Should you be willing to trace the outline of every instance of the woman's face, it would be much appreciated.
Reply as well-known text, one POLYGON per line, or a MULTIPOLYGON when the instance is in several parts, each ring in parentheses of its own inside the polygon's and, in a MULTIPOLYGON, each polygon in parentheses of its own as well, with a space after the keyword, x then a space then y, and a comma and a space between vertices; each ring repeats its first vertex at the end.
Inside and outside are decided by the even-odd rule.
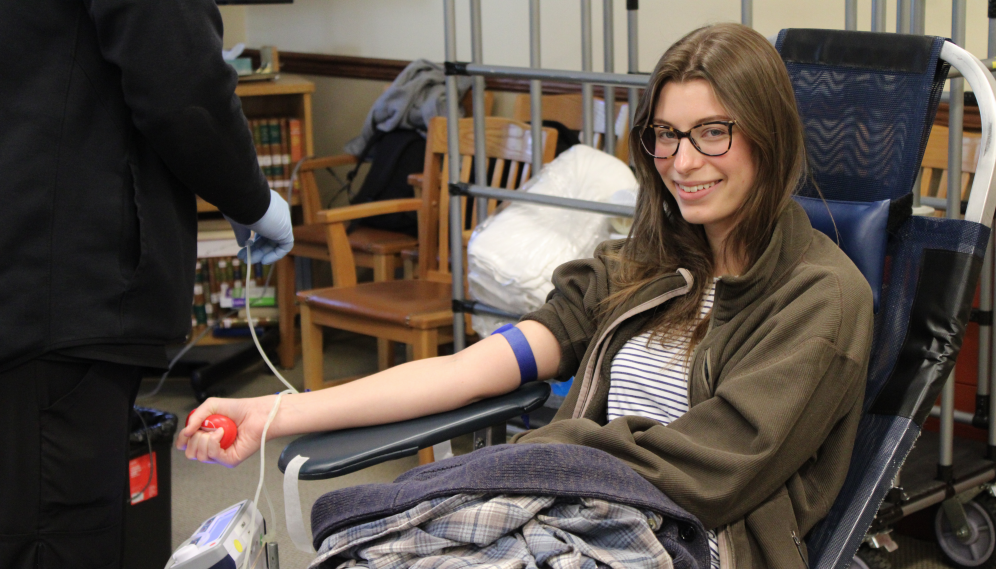
MULTIPOLYGON (((731 145, 728 152, 720 156, 707 156, 698 151, 687 138, 681 138, 676 156, 664 159, 654 158, 655 165, 665 185, 676 200, 682 216, 689 223, 703 225, 707 236, 714 248, 723 242, 733 227, 734 214, 744 202, 753 185, 755 170, 748 142, 734 125, 731 145)), ((652 118, 652 124, 669 126, 686 132, 696 125, 711 121, 733 119, 718 101, 710 84, 701 78, 681 83, 669 82, 662 88, 652 118)))

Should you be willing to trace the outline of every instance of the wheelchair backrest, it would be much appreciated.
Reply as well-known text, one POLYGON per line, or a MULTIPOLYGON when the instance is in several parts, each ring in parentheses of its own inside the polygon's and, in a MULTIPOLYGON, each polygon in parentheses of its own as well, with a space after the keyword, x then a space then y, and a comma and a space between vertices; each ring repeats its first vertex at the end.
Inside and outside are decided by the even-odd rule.
POLYGON ((961 344, 990 231, 986 226, 968 221, 910 216, 909 196, 915 181, 949 66, 939 58, 944 38, 827 30, 782 30, 776 44, 790 74, 804 127, 812 177, 800 195, 861 202, 892 200, 884 270, 862 418, 847 479, 830 512, 806 537, 812 569, 848 567, 954 364, 961 344))

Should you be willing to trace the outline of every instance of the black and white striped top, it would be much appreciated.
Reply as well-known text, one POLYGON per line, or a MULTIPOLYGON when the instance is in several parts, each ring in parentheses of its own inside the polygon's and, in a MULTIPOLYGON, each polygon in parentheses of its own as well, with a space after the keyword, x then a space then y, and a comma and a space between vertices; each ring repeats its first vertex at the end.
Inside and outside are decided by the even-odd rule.
MULTIPOLYGON (((650 341, 651 331, 646 332, 628 340, 616 355, 611 363, 607 415, 609 421, 625 415, 644 416, 666 425, 688 411, 689 406, 688 391, 689 372, 686 360, 692 329, 678 337, 669 339, 663 343, 650 341)), ((715 292, 715 279, 705 292, 698 317, 703 319, 712 309, 715 292)), ((708 534, 711 553, 711 569, 719 569, 718 542, 716 532, 711 530, 708 534)))

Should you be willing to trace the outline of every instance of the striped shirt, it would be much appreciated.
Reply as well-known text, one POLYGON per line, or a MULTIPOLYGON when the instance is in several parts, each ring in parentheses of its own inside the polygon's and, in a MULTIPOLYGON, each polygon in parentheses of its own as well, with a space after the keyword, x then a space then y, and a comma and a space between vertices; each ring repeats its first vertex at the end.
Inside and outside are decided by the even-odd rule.
MULTIPOLYGON (((665 342, 651 342, 651 330, 628 340, 616 355, 611 363, 607 415, 609 421, 628 415, 643 416, 667 425, 688 411, 689 406, 688 391, 689 372, 686 359, 692 332, 691 328, 679 336, 667 338, 665 342)), ((700 320, 711 311, 714 300, 716 278, 703 295, 699 316, 700 320)), ((711 569, 719 569, 718 541, 716 531, 708 531, 711 556, 711 569)))

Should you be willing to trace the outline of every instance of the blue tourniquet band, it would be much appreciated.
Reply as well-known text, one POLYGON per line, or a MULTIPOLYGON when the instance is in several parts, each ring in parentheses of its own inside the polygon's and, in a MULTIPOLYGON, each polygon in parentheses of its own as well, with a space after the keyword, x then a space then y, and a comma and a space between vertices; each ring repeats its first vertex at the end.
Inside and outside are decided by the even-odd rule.
POLYGON ((522 331, 517 328, 512 324, 507 324, 494 331, 491 335, 502 335, 508 342, 512 349, 517 361, 520 371, 520 378, 521 384, 537 380, 538 376, 538 372, 536 362, 531 348, 522 331))

